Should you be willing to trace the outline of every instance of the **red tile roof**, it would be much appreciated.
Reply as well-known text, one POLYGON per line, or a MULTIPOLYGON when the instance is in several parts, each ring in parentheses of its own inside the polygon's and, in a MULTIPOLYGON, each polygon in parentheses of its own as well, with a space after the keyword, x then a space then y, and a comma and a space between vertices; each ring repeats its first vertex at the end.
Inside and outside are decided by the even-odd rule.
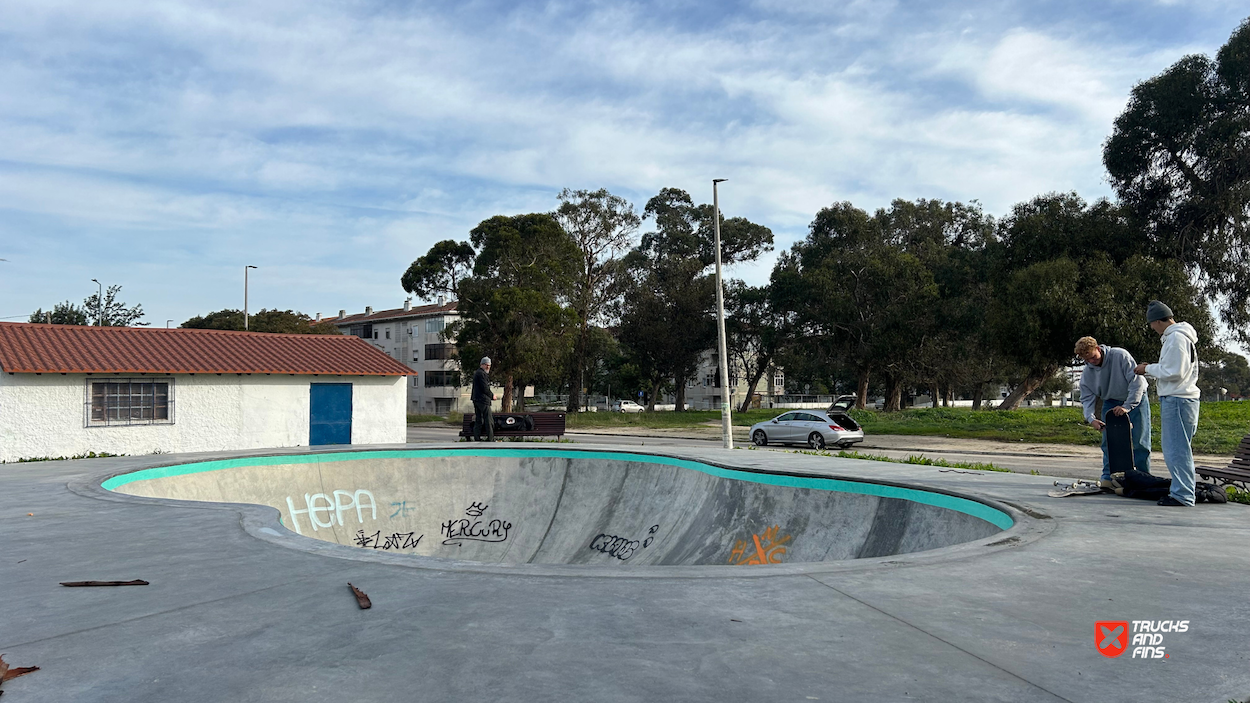
POLYGON ((215 373, 406 376, 413 371, 355 336, 276 334, 197 329, 103 327, 0 322, 0 370, 11 373, 143 373, 168 374, 215 373))
POLYGON ((361 322, 369 322, 446 313, 454 313, 457 308, 457 301, 451 301, 441 305, 433 304, 429 305, 415 306, 406 311, 402 308, 380 311, 376 311, 368 316, 363 313, 348 315, 341 319, 336 317, 322 318, 322 322, 328 322, 339 325, 361 322))

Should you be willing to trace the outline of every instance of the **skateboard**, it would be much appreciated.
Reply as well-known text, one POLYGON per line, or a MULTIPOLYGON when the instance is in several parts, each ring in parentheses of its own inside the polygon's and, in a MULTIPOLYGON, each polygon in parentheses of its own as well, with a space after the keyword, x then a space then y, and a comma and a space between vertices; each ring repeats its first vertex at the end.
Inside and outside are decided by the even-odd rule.
POLYGON ((1098 494, 1104 492, 1099 482, 1083 480, 1075 480, 1069 483, 1059 481, 1055 481, 1053 485, 1059 487, 1048 492, 1048 495, 1052 497, 1068 497, 1078 495, 1087 495, 1098 494))
POLYGON ((1127 414, 1118 416, 1109 412, 1105 414, 1107 448, 1110 471, 1113 474, 1135 469, 1131 433, 1132 425, 1127 414))

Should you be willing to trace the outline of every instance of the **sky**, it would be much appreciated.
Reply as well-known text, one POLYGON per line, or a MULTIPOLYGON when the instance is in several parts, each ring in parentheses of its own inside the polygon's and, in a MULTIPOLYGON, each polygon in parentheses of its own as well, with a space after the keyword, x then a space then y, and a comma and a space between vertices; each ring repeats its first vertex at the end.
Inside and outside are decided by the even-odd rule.
MULTIPOLYGON (((0 318, 23 321, 34 309, 93 295, 97 284, 122 286, 121 300, 141 304, 155 327, 243 303, 243 267, 251 264, 250 308, 296 309, 311 314, 399 307, 406 296, 398 281, 409 264, 440 239, 464 240, 477 222, 494 215, 553 210, 561 188, 605 188, 632 201, 638 210, 664 186, 685 189, 698 202, 711 202, 711 178, 720 178, 721 211, 771 227, 780 251, 802 238, 818 209, 843 200, 872 211, 898 197, 977 201, 993 216, 1041 193, 1073 190, 1088 199, 1110 196, 1100 150, 1133 85, 1190 53, 1214 54, 1249 12, 1242 0, 975 1, 771 0, 704 2, 403 2, 387 0, 214 0, 6 0, 0 4, 0 260, 0 318)), ((777 251, 730 273, 755 284, 766 281, 777 251)))

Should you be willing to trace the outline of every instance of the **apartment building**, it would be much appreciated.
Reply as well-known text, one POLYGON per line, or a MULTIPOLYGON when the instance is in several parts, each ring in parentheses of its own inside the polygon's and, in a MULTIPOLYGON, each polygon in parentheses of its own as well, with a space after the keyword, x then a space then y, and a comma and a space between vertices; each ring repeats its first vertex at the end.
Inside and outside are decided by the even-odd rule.
MULTIPOLYGON (((723 398, 718 360, 720 355, 714 351, 708 351, 701 354, 699 367, 695 377, 687 380, 686 403, 691 410, 719 410, 723 398)), ((785 380, 783 370, 774 367, 765 373, 758 383, 753 396, 751 406, 769 408, 785 394, 785 380)), ((745 399, 749 381, 746 377, 739 362, 731 361, 729 372, 729 401, 734 409, 739 408, 745 399)))
POLYGON ((442 337, 445 327, 457 319, 457 303, 440 297, 435 304, 412 306, 410 298, 400 308, 376 311, 370 306, 362 313, 350 315, 340 309, 338 317, 329 320, 345 334, 359 337, 416 372, 407 381, 407 411, 411 413, 444 415, 452 411, 472 411, 469 385, 461 385, 459 364, 452 358, 456 346, 442 337))

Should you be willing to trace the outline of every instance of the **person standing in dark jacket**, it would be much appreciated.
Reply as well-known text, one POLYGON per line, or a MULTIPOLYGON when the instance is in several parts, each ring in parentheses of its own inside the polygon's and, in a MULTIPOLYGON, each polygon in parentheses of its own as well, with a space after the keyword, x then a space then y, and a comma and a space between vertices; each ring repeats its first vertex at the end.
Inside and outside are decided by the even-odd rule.
POLYGON ((495 397, 490 388, 489 373, 491 362, 490 357, 483 357, 479 368, 474 374, 472 383, 471 400, 473 404, 475 413, 473 429, 474 441, 482 441, 481 435, 484 428, 487 435, 487 441, 494 442, 493 419, 491 405, 495 397))

